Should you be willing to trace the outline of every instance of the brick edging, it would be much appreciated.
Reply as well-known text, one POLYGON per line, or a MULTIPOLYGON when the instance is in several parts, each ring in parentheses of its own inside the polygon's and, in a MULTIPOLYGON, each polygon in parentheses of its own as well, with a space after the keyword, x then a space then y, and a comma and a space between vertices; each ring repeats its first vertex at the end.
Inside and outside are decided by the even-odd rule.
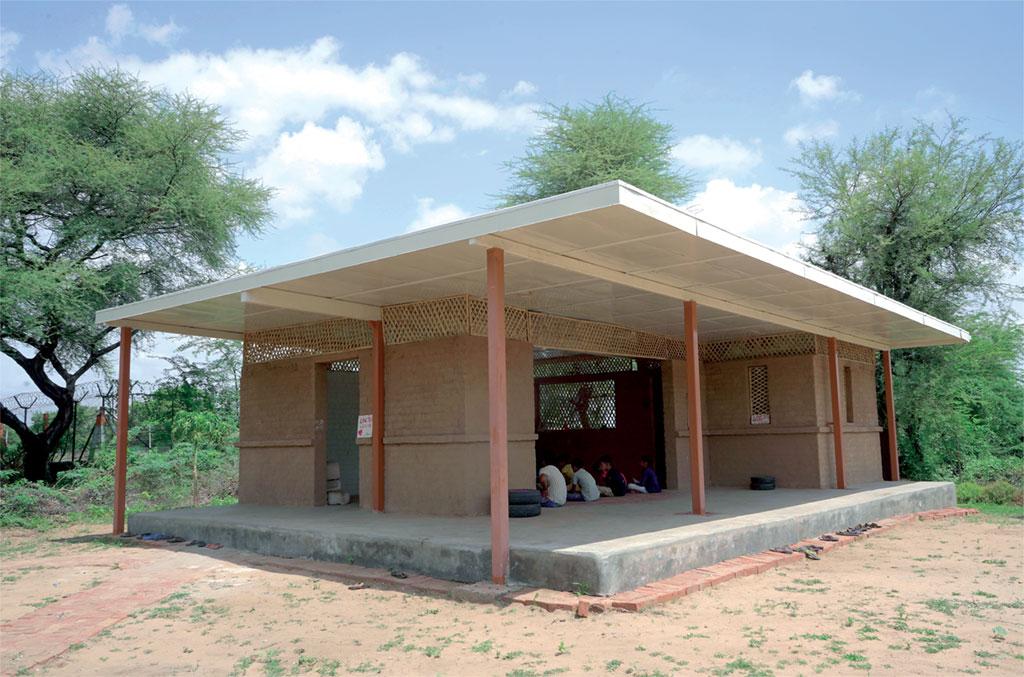
MULTIPOLYGON (((608 597, 598 597, 540 588, 521 590, 504 597, 509 602, 541 607, 549 611, 561 610, 574 612, 581 617, 587 617, 591 612, 613 610, 635 612, 656 604, 660 604, 741 577, 761 573, 782 565, 794 563, 804 559, 805 555, 799 552, 787 554, 765 551, 726 560, 709 566, 697 568, 608 597)), ((978 514, 978 509, 946 508, 895 516, 875 522, 881 527, 856 536, 835 536, 840 540, 833 542, 821 541, 811 537, 789 546, 795 548, 810 545, 820 546, 822 554, 854 541, 888 531, 907 522, 950 518, 978 514)))

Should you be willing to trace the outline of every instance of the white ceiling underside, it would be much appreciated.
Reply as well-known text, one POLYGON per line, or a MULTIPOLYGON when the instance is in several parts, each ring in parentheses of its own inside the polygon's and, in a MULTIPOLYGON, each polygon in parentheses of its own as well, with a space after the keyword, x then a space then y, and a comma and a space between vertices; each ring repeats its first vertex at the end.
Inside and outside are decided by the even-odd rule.
POLYGON ((703 341, 805 330, 881 349, 959 343, 970 339, 965 331, 854 284, 704 222, 625 184, 615 182, 379 242, 97 313, 97 322, 187 334, 240 337, 244 332, 286 326, 340 316, 370 319, 381 306, 462 294, 486 296, 486 247, 500 247, 506 251, 506 303, 536 311, 609 323, 676 337, 683 336, 682 300, 698 301, 698 330, 703 341))

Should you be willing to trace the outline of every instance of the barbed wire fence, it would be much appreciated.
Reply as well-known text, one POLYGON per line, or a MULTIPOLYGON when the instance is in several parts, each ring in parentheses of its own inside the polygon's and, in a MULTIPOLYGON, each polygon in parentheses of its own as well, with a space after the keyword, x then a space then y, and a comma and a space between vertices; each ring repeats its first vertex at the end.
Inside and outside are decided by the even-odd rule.
MULTIPOLYGON (((50 463, 77 463, 91 459, 93 453, 107 444, 116 434, 118 410, 118 381, 114 379, 102 379, 76 384, 72 416, 72 422, 58 447, 51 455, 50 463)), ((0 398, 0 402, 19 417, 28 426, 37 431, 45 428, 56 411, 55 404, 37 390, 10 395, 0 398)), ((129 418, 135 405, 145 401, 159 385, 158 381, 139 381, 131 381, 130 389, 129 418)), ((153 449, 153 428, 131 430, 133 434, 131 443, 153 449)), ((2 426, 3 430, 0 441, 4 451, 10 448, 17 436, 8 426, 2 426)))

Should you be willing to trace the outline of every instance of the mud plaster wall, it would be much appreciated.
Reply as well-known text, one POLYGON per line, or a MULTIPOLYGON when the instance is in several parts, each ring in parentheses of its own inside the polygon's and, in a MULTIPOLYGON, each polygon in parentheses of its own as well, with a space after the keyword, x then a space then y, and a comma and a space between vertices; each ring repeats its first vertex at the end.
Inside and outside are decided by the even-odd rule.
MULTIPOLYGON (((386 347, 385 352, 385 511, 390 512, 449 515, 481 515, 489 512, 489 423, 486 337, 458 336, 386 347)), ((534 456, 533 355, 529 343, 507 341, 509 458, 509 487, 533 487, 534 456)), ((372 453, 369 440, 360 441, 361 506, 368 508, 372 483, 372 453)), ((370 376, 369 368, 361 368, 361 375, 370 376)), ((364 401, 364 414, 369 412, 369 401, 364 401)), ((360 391, 370 392, 371 384, 360 391)))

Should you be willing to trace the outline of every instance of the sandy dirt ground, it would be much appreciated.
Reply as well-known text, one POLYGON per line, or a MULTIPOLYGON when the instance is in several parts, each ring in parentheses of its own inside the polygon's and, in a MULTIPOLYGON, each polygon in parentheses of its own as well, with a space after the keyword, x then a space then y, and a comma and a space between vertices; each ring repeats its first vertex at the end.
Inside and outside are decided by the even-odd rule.
POLYGON ((1017 519, 974 517, 910 524, 831 552, 820 561, 807 561, 727 583, 641 613, 606 612, 585 618, 518 605, 474 604, 378 588, 351 589, 350 584, 230 562, 230 552, 146 547, 102 537, 100 526, 43 533, 7 532, 1 541, 0 648, 3 674, 156 675, 192 673, 218 675, 341 675, 355 673, 398 675, 495 675, 600 674, 646 676, 701 673, 710 675, 883 674, 1024 674, 1024 524, 1017 519), (68 611, 84 607, 91 616, 70 621, 68 611))

